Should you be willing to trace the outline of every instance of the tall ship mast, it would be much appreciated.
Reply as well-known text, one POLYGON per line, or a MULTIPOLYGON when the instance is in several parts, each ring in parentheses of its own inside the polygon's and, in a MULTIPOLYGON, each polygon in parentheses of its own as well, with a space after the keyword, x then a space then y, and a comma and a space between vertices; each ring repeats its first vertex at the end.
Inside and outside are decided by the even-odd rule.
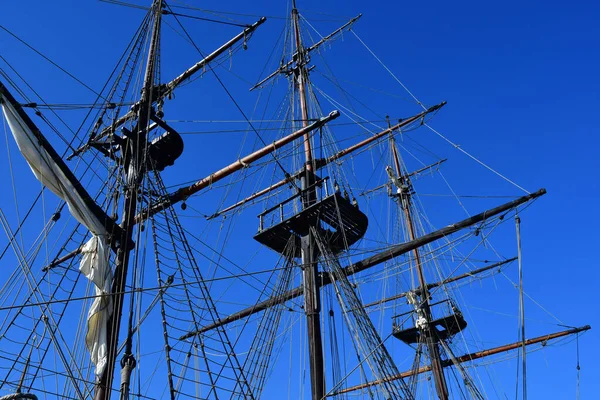
POLYGON ((325 33, 303 14, 302 1, 290 1, 278 38, 255 40, 272 20, 249 13, 223 13, 163 0, 144 5, 107 0, 114 13, 129 11, 140 21, 104 85, 89 85, 12 30, 2 30, 68 78, 87 101, 80 103, 42 98, 7 55, 0 69, 0 98, 7 141, 7 170, 14 195, 1 201, 0 220, 6 237, 0 258, 4 270, 0 284, 0 399, 260 399, 264 398, 339 399, 450 399, 525 398, 537 390, 526 382, 533 372, 530 353, 568 340, 579 361, 579 338, 591 326, 559 324, 561 328, 530 334, 530 307, 550 313, 525 291, 521 219, 546 190, 527 191, 432 127, 431 120, 446 110, 446 101, 422 102, 395 76, 358 33, 361 17, 335 18, 336 27, 325 33), (511 189, 508 196, 469 196, 483 202, 467 210, 464 196, 457 195, 442 170, 453 160, 438 156, 431 140, 420 140, 422 130, 458 150, 511 189), (350 83, 364 93, 367 78, 384 74, 396 82, 404 108, 391 100, 385 111, 375 111, 343 86, 350 83), (373 60, 379 72, 361 74, 355 83, 333 72, 358 57, 356 52, 344 59, 338 49, 351 41, 373 60), (498 327, 479 331, 480 310, 513 317, 506 329, 486 314, 481 323, 498 327), (169 46, 182 39, 191 56, 169 46), (207 38, 213 49, 206 51, 201 38, 207 38), (326 61, 332 52, 336 63, 326 61))

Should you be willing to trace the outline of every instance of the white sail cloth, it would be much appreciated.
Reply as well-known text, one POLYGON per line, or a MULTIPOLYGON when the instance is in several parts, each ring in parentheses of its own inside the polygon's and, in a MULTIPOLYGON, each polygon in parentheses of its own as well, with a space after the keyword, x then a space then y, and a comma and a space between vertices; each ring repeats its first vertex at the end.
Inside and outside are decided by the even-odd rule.
POLYGON ((79 269, 94 284, 96 297, 93 302, 88 312, 86 339, 86 347, 90 353, 90 357, 96 368, 96 375, 100 376, 107 364, 107 325, 113 309, 110 295, 112 280, 112 272, 108 262, 110 249, 104 236, 93 235, 91 239, 84 245, 81 252, 82 256, 79 269))
POLYGON ((95 285, 95 298, 88 313, 88 324, 86 336, 86 345, 92 361, 96 367, 96 375, 100 375, 106 366, 107 358, 107 324, 112 311, 112 303, 109 295, 112 282, 112 272, 108 262, 110 250, 107 241, 107 231, 103 224, 90 210, 71 182, 39 142, 13 106, 6 99, 2 99, 2 110, 19 149, 27 161, 36 178, 45 186, 67 203, 69 210, 75 219, 85 226, 92 232, 93 236, 82 248, 82 257, 79 269, 95 285))

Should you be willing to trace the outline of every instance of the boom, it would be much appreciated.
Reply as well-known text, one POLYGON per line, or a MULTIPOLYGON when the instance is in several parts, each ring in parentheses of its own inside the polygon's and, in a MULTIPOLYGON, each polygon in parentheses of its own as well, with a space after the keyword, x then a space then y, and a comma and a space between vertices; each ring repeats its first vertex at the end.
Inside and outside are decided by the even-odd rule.
MULTIPOLYGON (((351 392, 380 384, 384 381, 400 379, 431 371, 431 366, 425 366, 415 370, 405 371, 397 376, 393 376, 380 380, 370 382, 363 384, 350 387, 327 395, 329 397, 351 392)), ((523 342, 519 341, 513 343, 463 355, 455 359, 455 362, 460 363, 471 361, 485 357, 516 349, 522 346, 523 342)), ((529 339, 525 341, 525 345, 531 345, 541 343, 586 331, 591 329, 590 324, 585 326, 557 332, 529 339)), ((442 367, 448 367, 453 365, 453 360, 442 360, 442 367)))

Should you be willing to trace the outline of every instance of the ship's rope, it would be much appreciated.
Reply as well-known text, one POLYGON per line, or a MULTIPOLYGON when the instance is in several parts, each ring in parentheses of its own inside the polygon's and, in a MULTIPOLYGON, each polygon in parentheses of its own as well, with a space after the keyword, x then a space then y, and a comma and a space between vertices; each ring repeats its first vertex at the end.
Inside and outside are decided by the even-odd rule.
MULTIPOLYGON (((251 17, 255 18, 260 17, 265 17, 269 19, 274 19, 290 21, 291 20, 289 11, 283 15, 273 15, 255 14, 236 12, 216 10, 195 7, 179 1, 180 5, 171 5, 172 8, 179 8, 203 12, 212 15, 216 15, 226 17, 233 21, 237 21, 239 20, 226 16, 232 16, 251 17)), ((329 17, 328 19, 312 19, 313 21, 324 22, 335 22, 344 21, 351 17, 328 14, 316 11, 312 11, 304 10, 305 13, 312 13, 329 17)))
MULTIPOLYGON (((352 115, 359 116, 357 111, 351 99, 379 118, 383 117, 374 110, 369 107, 357 98, 343 88, 335 74, 327 61, 326 57, 321 57, 320 59, 326 70, 329 74, 329 76, 324 75, 319 69, 315 71, 331 82, 340 92, 346 101, 351 111, 352 115)), ((324 38, 312 25, 308 20, 302 19, 306 24, 316 32, 320 39, 324 38)), ((334 147, 338 143, 333 136, 329 136, 328 144, 334 147)), ((313 100, 312 105, 318 105, 318 101, 313 92, 312 94, 313 100)), ((311 93, 315 87, 312 81, 308 81, 311 93)), ((360 122, 358 122, 359 125, 368 131, 371 131, 360 122)), ((343 38, 343 32, 336 36, 336 38, 343 38)), ((334 124, 329 124, 326 128, 329 133, 329 127, 334 126, 334 124)), ((362 121, 367 122, 365 118, 359 117, 362 121)), ((321 51, 316 53, 320 55, 321 51)), ((332 152, 328 154, 334 154, 332 152)))
MULTIPOLYGON (((524 296, 525 296, 538 307, 556 321, 558 325, 565 325, 564 322, 546 308, 526 291, 524 291, 524 296)), ((486 247, 490 248, 499 258, 503 258, 494 247, 486 235, 485 240, 486 247)), ((517 288, 518 284, 502 271, 499 273, 511 284, 513 288, 517 288)), ((538 199, 536 199, 523 206, 520 207, 521 212, 532 205, 538 199)), ((508 215, 508 211, 504 216, 508 215)))
MULTIPOLYGON (((38 292, 38 288, 33 282, 34 276, 29 263, 25 255, 18 246, 13 246, 20 267, 23 271, 23 275, 30 290, 39 306, 41 317, 48 331, 52 341, 65 369, 70 377, 79 396, 83 396, 75 380, 75 376, 67 360, 65 353, 73 360, 72 352, 64 339, 59 329, 57 321, 52 311, 48 309, 48 305, 42 302, 43 294, 38 292)), ((8 235, 10 230, 3 214, 1 214, 2 218, 1 221, 4 228, 8 235)), ((77 370, 79 374, 78 378, 82 380, 81 371, 77 370)), ((62 319, 62 315, 60 315, 59 320, 62 319)), ((38 250, 42 247, 39 245, 38 250)))
POLYGON ((439 342, 442 347, 451 360, 454 366, 459 372, 467 389, 468 389, 471 394, 472 398, 484 400, 487 396, 484 397, 480 392, 468 374, 466 370, 461 363, 458 362, 455 355, 450 347, 444 340, 440 340, 439 342))
POLYGON ((18 41, 37 54, 52 65, 57 68, 82 86, 97 96, 103 99, 108 102, 108 100, 104 99, 101 94, 96 91, 74 75, 48 57, 25 41, 11 31, 6 28, 2 25, 0 25, 0 29, 4 30, 7 33, 18 41))
POLYGON ((336 314, 333 305, 332 287, 328 287, 322 291, 328 311, 328 318, 326 319, 329 339, 331 368, 332 381, 337 382, 341 380, 343 375, 341 368, 341 354, 345 355, 343 365, 346 367, 345 352, 340 352, 338 328, 337 329, 336 314))
MULTIPOLYGON (((388 271, 379 271, 362 274, 360 278, 357 278, 356 282, 360 284, 381 280, 383 276, 393 277, 401 274, 411 273, 412 269, 404 267, 408 266, 414 260, 408 255, 405 260, 401 262, 396 262, 394 266, 387 267, 388 271)), ((448 253, 450 253, 473 236, 473 233, 466 233, 458 237, 433 249, 420 253, 420 254, 424 259, 426 261, 444 257, 448 253)), ((409 284, 410 282, 405 282, 408 287, 414 287, 409 284)))
MULTIPOLYGON (((241 173, 231 177, 225 186, 227 189, 223 195, 217 208, 222 208, 233 189, 235 184, 242 182, 236 187, 237 191, 237 195, 235 199, 236 203, 241 200, 244 186, 249 178, 254 175, 260 175, 249 181, 254 183, 253 191, 259 190, 260 186, 268 172, 266 168, 261 168, 265 165, 270 165, 270 162, 256 162, 251 165, 246 165, 243 169, 241 173)), ((272 156, 281 161, 293 151, 279 150, 272 156)), ((246 133, 240 144, 237 156, 237 159, 240 160, 242 156, 242 152, 247 138, 247 134, 250 130, 246 128, 246 133)), ((254 108, 253 115, 257 110, 259 99, 257 98, 254 108)), ((229 222, 227 235, 233 227, 233 222, 229 222)), ((283 102, 281 102, 278 112, 283 113, 283 102)), ((270 101, 272 86, 271 89, 267 94, 267 101, 270 101)), ((276 170, 272 170, 271 182, 274 179, 276 170)), ((285 130, 285 125, 279 128, 283 133, 285 130)), ((256 137, 254 147, 259 143, 256 137)), ((264 109, 262 117, 264 118, 265 111, 264 109)), ((262 124, 258 128, 262 130, 262 124)), ((264 92, 260 92, 261 96, 264 92)))
MULTIPOLYGON (((325 75, 319 70, 314 70, 320 75, 333 84, 335 87, 344 97, 348 105, 348 110, 351 110, 352 114, 362 121, 357 123, 364 129, 373 133, 367 126, 368 125, 375 127, 379 130, 383 129, 384 124, 389 121, 384 116, 374 110, 358 98, 345 89, 338 81, 337 77, 333 74, 324 58, 322 59, 330 75, 325 75), (357 103, 366 110, 376 116, 376 119, 372 120, 365 117, 359 114, 354 105, 353 102, 357 103)), ((330 124, 331 127, 339 124, 330 124)))
MULTIPOLYGON (((242 172, 238 175, 239 177, 234 176, 230 177, 226 185, 226 189, 221 198, 218 208, 222 208, 226 200, 236 187, 237 191, 236 203, 240 200, 244 189, 244 185, 249 177, 255 174, 260 175, 254 181, 254 190, 257 190, 259 183, 263 181, 267 172, 267 168, 260 168, 256 169, 252 172, 249 165, 244 165, 242 172), (242 182, 237 186, 234 184, 242 182)), ((212 274, 209 274, 209 278, 213 278, 221 266, 221 260, 224 259, 230 262, 230 260, 224 255, 226 246, 228 245, 230 236, 234 231, 236 219, 229 219, 229 221, 221 220, 217 237, 215 242, 222 242, 221 248, 217 250, 213 250, 216 259, 210 260, 214 266, 212 274), (225 236, 221 240, 221 234, 225 236)), ((249 135, 245 135, 239 147, 237 159, 241 161, 243 148, 249 135)), ((252 114, 253 116, 257 111, 259 100, 257 97, 252 114)), ((282 158, 280 151, 272 155, 274 159, 278 160, 282 158)), ((254 147, 258 144, 259 138, 255 137, 254 147)), ((269 281, 264 288, 275 289, 269 287, 269 281)), ((228 291, 223 291, 221 297, 226 295, 228 291)), ((265 117, 266 110, 264 110, 261 119, 265 117)), ((222 298, 218 298, 214 300, 218 303, 222 298)), ((260 164, 256 163, 254 167, 260 167, 260 164)), ((200 241, 197 237, 192 235, 196 240, 200 241)), ((213 287, 209 284, 209 290, 213 287)), ((244 271, 241 267, 237 269, 244 271)), ((268 94, 270 99, 271 91, 268 94)), ((256 256, 259 250, 255 251, 256 256)), ((279 111, 282 112, 282 107, 279 111)))
MULTIPOLYGON (((60 299, 50 300, 38 303, 34 302, 27 302, 23 304, 11 306, 0 306, 0 311, 24 309, 32 307, 37 307, 41 305, 47 305, 68 303, 85 300, 92 300, 98 297, 97 295, 91 295, 87 296, 76 296, 66 299, 60 299)), ((202 282, 215 282, 231 280, 237 280, 244 277, 255 277, 255 275, 268 274, 282 270, 284 267, 275 267, 277 268, 272 268, 235 275, 218 277, 211 279, 203 279, 202 282)), ((165 288, 162 286, 154 286, 152 287, 148 287, 138 288, 134 290, 126 290, 120 293, 128 294, 137 293, 158 292, 165 288)), ((172 287, 180 287, 191 286, 200 282, 195 280, 189 280, 184 283, 173 284, 172 287)), ((74 270, 74 268, 64 268, 67 270, 74 270)))
MULTIPOLYGON (((364 360, 376 379, 382 379, 381 388, 387 396, 411 399, 412 395, 407 385, 402 379, 391 381, 385 380, 386 377, 398 375, 399 373, 395 364, 385 346, 385 342, 391 335, 384 339, 380 338, 373 325, 362 307, 362 303, 359 299, 347 276, 342 272, 338 259, 331 254, 325 242, 316 229, 311 228, 316 243, 322 255, 322 262, 325 272, 329 274, 334 286, 338 300, 344 316, 347 321, 347 328, 351 331, 362 359, 359 363, 361 366, 364 360)), ((338 390, 347 377, 345 377, 339 382, 326 394, 331 394, 338 390)))
MULTIPOLYGON (((252 272, 248 272, 247 267, 249 265, 242 266, 235 262, 230 258, 224 255, 222 251, 219 251, 188 229, 183 228, 186 235, 193 239, 194 239, 194 252, 202 257, 211 260, 211 258, 207 257, 196 249, 195 245, 199 244, 210 252, 222 255, 218 267, 229 275, 222 278, 213 277, 203 279, 210 284, 214 282, 225 279, 234 279, 243 283, 260 294, 263 294, 264 289, 257 285, 265 285, 262 279, 255 276, 261 274, 279 270, 283 267, 275 267, 267 270, 252 272), (235 272, 224 265, 223 261, 225 261, 238 271, 235 272), (252 283, 246 279, 246 277, 250 278, 254 283, 252 283)), ((274 291, 275 289, 267 281, 266 286, 269 290, 274 291)))
MULTIPOLYGON (((165 299, 162 304, 168 325, 164 335, 169 351, 168 363, 172 366, 170 374, 173 378, 177 377, 177 382, 169 382, 169 390, 172 397, 177 387, 182 388, 186 381, 183 392, 190 393, 190 379, 186 376, 190 374, 199 374, 204 377, 195 384, 208 385, 210 397, 220 397, 217 393, 228 392, 233 396, 243 396, 247 398, 254 398, 246 377, 237 359, 237 354, 233 350, 235 344, 230 341, 224 328, 218 328, 213 332, 207 332, 199 336, 193 336, 190 340, 180 341, 179 337, 188 331, 190 326, 195 330, 200 330, 203 325, 213 323, 218 319, 214 303, 207 290, 208 280, 204 280, 200 274, 192 249, 172 208, 168 208, 152 217, 157 241, 155 247, 159 255, 160 269, 163 275, 161 281, 166 281, 166 277, 175 274, 178 280, 189 285, 181 286, 173 282, 163 295, 165 299), (204 365, 190 365, 189 353, 197 350, 201 352, 200 360, 204 365)), ((154 177, 155 193, 162 195, 167 194, 160 177, 157 173, 154 177)))
MULTIPOLYGON (((243 367, 248 377, 250 385, 255 396, 259 399, 267 379, 267 375, 273 368, 272 362, 273 352, 282 315, 286 308, 284 303, 268 309, 264 311, 256 330, 257 334, 255 335, 251 344, 245 361, 243 367)), ((276 298, 282 295, 291 289, 293 267, 295 267, 293 260, 296 252, 295 236, 292 235, 288 241, 281 260, 285 264, 277 279, 274 291, 270 294, 270 298, 276 298)), ((270 276, 267 282, 271 280, 270 276)))
MULTIPOLYGON (((438 258, 439 258, 439 254, 437 257, 434 257, 434 260, 438 258)), ((465 257, 464 260, 466 260, 471 257, 465 257)), ((440 271, 440 275, 442 275, 440 269, 439 271, 439 266, 438 268, 439 273, 440 271)), ((465 339, 463 338, 463 343, 465 339)), ((417 221, 420 221, 418 218, 417 221)), ((462 333, 461 332, 461 336, 462 338, 462 333)), ((482 244, 480 242, 480 244, 478 246, 482 244)), ((481 228, 482 227, 478 228, 481 229, 481 228)), ((430 246, 425 246, 428 247, 430 246)), ((450 276, 452 275, 451 273, 450 276)), ((469 234, 468 236, 470 236, 469 234)), ((443 275, 445 275, 444 273, 443 275)), ((422 230, 422 227, 421 228, 422 230)), ((460 268, 460 265, 459 266, 460 268)), ((466 342, 465 343, 466 345, 466 342)))
POLYGON ((351 29, 349 30, 367 50, 381 65, 403 88, 414 100, 417 104, 423 108, 423 110, 428 110, 418 98, 410 91, 406 85, 399 80, 396 76, 383 62, 380 58, 375 55, 375 54, 357 34, 354 30, 351 29))
MULTIPOLYGON (((423 339, 422 335, 419 335, 418 342, 415 351, 415 353, 411 370, 416 371, 421 367, 421 359, 424 352, 423 348, 424 346, 423 339)), ((417 387, 419 376, 419 374, 412 374, 409 378, 407 384, 411 392, 416 399, 417 396, 417 387)))
MULTIPOLYGON (((335 77, 332 75, 328 75, 319 70, 313 70, 326 79, 333 83, 334 79, 338 84, 343 83, 355 86, 378 94, 387 96, 393 98, 402 99, 408 102, 413 103, 413 101, 408 97, 384 90, 369 86, 363 83, 337 77, 335 77)), ((376 115, 380 115, 376 111, 372 109, 361 101, 360 99, 352 95, 348 91, 348 95, 354 100, 358 102, 376 115)), ((382 120, 377 122, 383 123, 387 121, 382 119, 382 120)), ((339 90, 345 91, 341 85, 339 90)))
POLYGON ((167 15, 171 15, 181 17, 193 19, 208 22, 218 23, 219 24, 235 26, 245 28, 249 27, 251 25, 246 24, 236 23, 224 21, 221 21, 210 18, 200 17, 192 15, 187 14, 183 14, 170 11, 167 15))
MULTIPOLYGON (((16 324, 17 318, 21 315, 25 316, 23 309, 36 305, 30 301, 35 293, 30 291, 28 296, 19 306, 15 306, 16 301, 18 301, 19 296, 14 296, 13 306, 10 308, 17 310, 8 324, 6 319, 3 326, 7 326, 0 335, 6 339, 9 337, 10 328, 16 324)), ((67 292, 67 299, 72 295, 75 285, 82 274, 77 273, 74 279, 69 279, 68 274, 59 274, 60 278, 58 282, 53 284, 54 290, 50 297, 53 298, 59 293, 67 292), (71 283, 70 289, 67 284, 71 283)), ((51 340, 45 340, 47 329, 46 328, 37 341, 37 349, 42 352, 41 360, 35 368, 35 372, 30 382, 32 386, 34 381, 40 370, 45 370, 41 366, 44 359, 52 342, 51 340), (44 348, 40 349, 42 343, 46 343, 44 348)), ((35 318, 35 323, 32 329, 27 331, 29 336, 22 342, 22 348, 20 354, 29 346, 36 342, 37 328, 42 322, 43 318, 35 318)), ((38 281, 37 288, 46 283, 50 284, 49 270, 45 270, 43 275, 38 281)), ((55 308, 52 310, 59 315, 58 325, 63 318, 66 308, 60 311, 55 308)), ((12 368, 15 368, 18 358, 17 356, 6 376, 8 377, 12 368)), ((85 235, 81 235, 81 242, 85 239, 85 235)), ((42 304, 48 306, 48 301, 42 304)), ((7 314, 8 319, 11 314, 7 314)), ((65 307, 68 301, 65 301, 65 307)), ((66 373, 62 375, 68 376, 66 373)), ((55 365, 55 371, 57 370, 55 365)))
POLYGON ((453 142, 443 135, 438 131, 429 125, 425 123, 423 125, 430 129, 434 133, 447 142, 455 148, 467 156, 495 174, 501 178, 524 192, 530 195, 530 192, 500 173, 471 154, 465 150, 459 145, 453 142))
MULTIPOLYGON (((345 387, 348 377, 358 368, 360 373, 361 383, 368 382, 368 376, 365 367, 365 360, 361 354, 360 342, 360 338, 348 325, 341 325, 345 327, 351 340, 350 341, 353 347, 354 353, 357 360, 357 365, 349 371, 348 368, 346 357, 344 357, 345 365, 344 375, 339 375, 332 383, 338 388, 334 390, 339 390, 345 387)), ((335 289, 330 287, 329 292, 330 310, 333 310, 333 301, 332 299, 335 289)), ((367 389, 369 399, 376 399, 376 394, 370 386, 367 389)), ((347 312, 344 307, 340 307, 341 313, 344 318, 343 321, 347 322, 346 317, 347 312)), ((345 338, 346 334, 341 337, 345 338)))
MULTIPOLYGON (((6 145, 10 177, 14 203, 17 220, 21 221, 19 210, 19 203, 17 200, 17 188, 16 188, 14 172, 10 149, 8 129, 7 125, 7 121, 4 117, 3 120, 4 129, 6 140, 6 145)), ((7 250, 12 241, 16 239, 16 233, 9 236, 9 242, 6 247, 7 250)), ((24 248, 22 233, 19 228, 19 239, 21 243, 21 247, 24 248)))
MULTIPOLYGON (((53 109, 49 108, 50 113, 73 135, 69 141, 55 124, 54 125, 46 115, 36 108, 35 114, 45 122, 45 123, 65 145, 66 147, 62 155, 63 158, 68 151, 74 151, 75 149, 73 144, 77 138, 80 131, 74 131, 58 113, 53 109)), ((0 54, 0 59, 6 63, 11 70, 37 98, 39 98, 42 104, 47 104, 42 98, 15 68, 3 57, 0 54)), ((76 171, 80 162, 86 165, 86 171, 91 170, 93 174, 96 171, 91 168, 95 161, 106 167, 105 161, 96 154, 94 159, 90 161, 86 159, 80 158, 74 169, 76 171)), ((0 75, 7 79, 14 88, 18 87, 1 68, 0 70, 0 75)), ((31 102, 22 90, 17 90, 26 101, 31 102)), ((104 179, 98 175, 96 175, 100 179, 104 179)))

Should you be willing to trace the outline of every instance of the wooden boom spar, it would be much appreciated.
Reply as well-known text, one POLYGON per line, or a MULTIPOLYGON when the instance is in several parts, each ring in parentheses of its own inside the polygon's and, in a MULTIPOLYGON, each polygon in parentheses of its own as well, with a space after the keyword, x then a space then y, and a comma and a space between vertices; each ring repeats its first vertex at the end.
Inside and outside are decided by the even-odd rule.
POLYGON ((181 188, 175 192, 168 195, 167 198, 153 205, 136 216, 136 222, 142 221, 176 203, 183 200, 218 181, 242 169, 248 165, 269 154, 298 138, 299 138, 322 126, 328 122, 337 118, 340 114, 336 109, 327 116, 321 118, 309 125, 254 152, 234 162, 212 174, 192 184, 181 188))
MULTIPOLYGON (((547 190, 541 189, 535 192, 506 203, 430 233, 411 241, 391 246, 383 251, 343 268, 343 272, 347 277, 399 256, 473 225, 510 210, 520 205, 544 195, 547 190)), ((302 295, 303 287, 297 287, 278 296, 265 300, 204 327, 199 330, 190 332, 180 337, 180 341, 249 316, 302 295)), ((329 275, 321 275, 320 286, 328 285, 332 283, 329 275)))
POLYGON ((424 111, 418 114, 403 120, 394 125, 366 139, 338 152, 335 154, 323 160, 318 160, 322 163, 321 167, 339 159, 377 140, 390 134, 394 131, 399 129, 421 119, 427 115, 440 109, 447 103, 445 101, 435 105, 424 111))
MULTIPOLYGON (((168 83, 157 87, 157 93, 153 93, 153 102, 171 95, 175 89, 181 84, 186 81, 199 71, 203 70, 208 64, 224 53, 241 40, 247 41, 253 32, 266 21, 266 17, 262 17, 258 21, 247 27, 240 33, 185 71, 168 83)), ((117 119, 108 127, 99 132, 92 140, 98 140, 116 131, 116 129, 128 121, 134 119, 137 115, 141 102, 136 102, 127 113, 117 119)), ((90 144, 86 144, 78 149, 66 159, 70 159, 79 154, 88 148, 90 144)))
POLYGON ((166 90, 161 94, 164 96, 170 95, 176 87, 187 80, 196 73, 201 70, 212 61, 225 52, 238 42, 242 40, 246 41, 255 30, 266 21, 266 17, 261 17, 258 21, 244 29, 244 31, 238 34, 213 52, 181 74, 166 85, 166 90))
MULTIPOLYGON (((519 348, 524 344, 521 340, 513 343, 484 350, 467 354, 457 357, 454 361, 449 359, 442 361, 442 366, 447 367, 452 366, 454 362, 461 363, 467 362, 501 353, 519 348)), ((382 379, 350 387, 327 395, 329 397, 351 392, 363 389, 383 383, 383 382, 406 378, 415 375, 431 371, 431 366, 425 366, 418 369, 403 372, 398 375, 392 376, 382 379)), ((525 341, 525 345, 531 345, 545 342, 592 329, 590 325, 580 327, 553 333, 529 339, 525 341)))
MULTIPOLYGON (((366 139, 336 153, 328 158, 316 160, 316 164, 317 170, 332 162, 337 160, 382 138, 399 129, 419 120, 428 114, 437 111, 447 103, 443 102, 435 105, 420 113, 411 117, 404 119, 395 125, 388 128, 366 139)), ((229 206, 224 209, 217 212, 209 217, 211 219, 230 211, 260 197, 291 182, 295 179, 302 175, 303 171, 300 171, 299 173, 286 177, 278 182, 266 188, 256 192, 234 204, 229 206)), ((433 166, 438 165, 445 161, 445 159, 414 172, 415 175, 433 166)))

